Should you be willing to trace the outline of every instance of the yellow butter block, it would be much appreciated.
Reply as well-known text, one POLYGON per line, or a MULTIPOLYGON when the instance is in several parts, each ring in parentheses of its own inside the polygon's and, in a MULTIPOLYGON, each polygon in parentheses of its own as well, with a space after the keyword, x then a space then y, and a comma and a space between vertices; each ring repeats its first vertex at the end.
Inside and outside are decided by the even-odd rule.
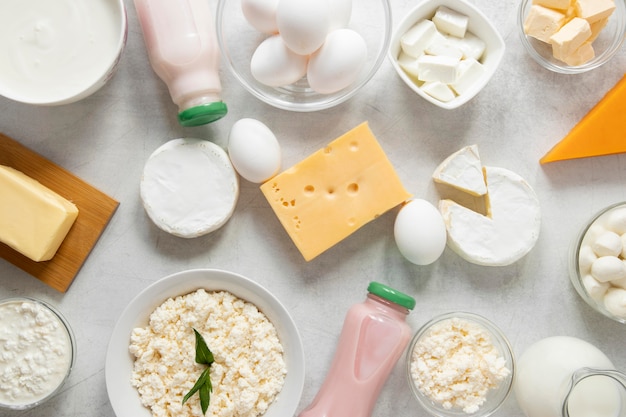
POLYGON ((411 197, 402 184, 382 148, 365 122, 333 141, 325 148, 319 150, 294 166, 261 185, 261 190, 285 229, 305 259, 309 261, 350 235, 364 225, 411 197))
POLYGON ((540 160, 540 164, 563 160, 608 155, 626 152, 626 138, 625 134, 626 128, 626 74, 622 79, 585 115, 575 127, 540 160))
POLYGON ((75 205, 40 183, 21 172, 6 166, 0 165, 0 241, 36 262, 49 260, 53 258, 78 215, 78 210, 75 205))

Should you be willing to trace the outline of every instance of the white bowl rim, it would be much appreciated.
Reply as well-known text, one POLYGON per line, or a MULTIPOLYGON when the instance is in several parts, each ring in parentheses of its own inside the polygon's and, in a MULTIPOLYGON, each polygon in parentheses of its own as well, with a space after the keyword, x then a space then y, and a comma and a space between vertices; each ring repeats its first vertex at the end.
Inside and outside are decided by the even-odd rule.
POLYGON ((121 314, 112 332, 106 354, 105 369, 105 381, 110 402, 117 417, 152 417, 151 411, 142 405, 138 392, 130 383, 130 379, 134 360, 128 349, 132 329, 138 326, 145 326, 150 313, 168 298, 186 294, 200 288, 208 290, 224 290, 256 305, 275 326, 285 349, 285 360, 287 364, 287 374, 283 388, 264 416, 269 417, 280 417, 294 414, 302 393, 304 385, 305 362, 303 345, 296 325, 286 309, 275 296, 258 283, 237 273, 219 269, 190 269, 169 275, 154 282, 134 297, 121 314))
MULTIPOLYGON (((502 36, 485 14, 473 4, 465 0, 423 0, 409 10, 394 29, 388 52, 388 58, 399 76, 409 87, 421 97, 433 104, 444 109, 455 109, 466 103, 479 93, 489 81, 499 66, 506 49, 506 45, 502 36), (495 35, 492 40, 495 47, 490 53, 491 64, 481 80, 473 86, 472 90, 465 94, 456 97, 448 102, 441 101, 427 94, 418 87, 409 77, 399 65, 395 55, 398 50, 400 36, 420 19, 430 17, 439 6, 446 6, 452 9, 458 9, 459 12, 468 14, 469 11, 484 22, 489 32, 495 35)), ((470 28, 474 24, 470 15, 470 28)))

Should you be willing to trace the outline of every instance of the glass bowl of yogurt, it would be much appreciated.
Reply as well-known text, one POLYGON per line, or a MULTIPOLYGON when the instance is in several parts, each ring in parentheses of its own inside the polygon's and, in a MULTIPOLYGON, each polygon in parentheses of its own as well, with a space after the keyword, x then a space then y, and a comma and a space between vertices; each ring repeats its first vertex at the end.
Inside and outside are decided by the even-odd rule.
POLYGON ((517 25, 521 42, 532 59, 545 68, 556 73, 569 74, 579 74, 600 67, 609 61, 620 49, 626 36, 626 2, 622 0, 595 0, 580 2, 581 6, 576 6, 568 0, 520 0, 517 16, 517 25))
POLYGON ((96 0, 87 2, 80 0, 24 0, 0 2, 0 95, 19 102, 37 105, 58 105, 71 103, 89 96, 105 85, 114 74, 126 43, 128 25, 124 0, 96 0))
POLYGON ((407 351, 407 374, 410 387, 420 405, 430 414, 437 417, 456 417, 465 416, 486 417, 496 412, 508 397, 512 389, 515 370, 515 362, 513 352, 507 338, 495 324, 480 315, 467 312, 450 312, 433 318, 421 327, 414 336, 407 351))
POLYGON ((68 322, 58 310, 43 301, 25 297, 17 297, 0 300, 0 339, 4 343, 0 343, 0 409, 25 410, 38 406, 57 394, 69 376, 75 362, 76 346, 74 334, 68 322))
POLYGON ((606 207, 595 214, 582 227, 572 245, 569 255, 569 276, 574 287, 583 300, 596 311, 608 317, 621 323, 626 323, 626 202, 620 202, 606 207))
POLYGON ((219 0, 215 16, 218 43, 222 52, 222 62, 232 75, 247 91, 260 100, 279 109, 300 112, 312 112, 334 107, 354 96, 372 79, 384 60, 391 36, 391 9, 389 0, 337 0, 320 2, 303 0, 294 0, 289 2, 249 0, 219 0))

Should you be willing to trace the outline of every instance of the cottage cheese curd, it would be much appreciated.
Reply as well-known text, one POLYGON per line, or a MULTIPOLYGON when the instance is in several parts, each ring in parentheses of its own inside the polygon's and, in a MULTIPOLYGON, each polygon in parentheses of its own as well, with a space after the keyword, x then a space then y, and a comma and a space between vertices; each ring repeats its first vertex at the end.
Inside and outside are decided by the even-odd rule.
POLYGON ((496 388, 512 371, 506 367, 506 361, 494 344, 488 331, 479 324, 460 318, 453 317, 434 324, 416 343, 411 354, 410 374, 416 387, 433 401, 440 404, 446 409, 458 408, 469 414, 476 413, 485 402, 488 392, 496 388))
POLYGON ((185 394, 191 389, 205 367, 195 362, 195 341, 193 327, 203 336, 215 359, 210 369, 210 377, 213 389, 208 410, 206 416, 256 417, 264 413, 282 389, 287 371, 283 355, 283 347, 274 326, 256 306, 225 291, 210 292, 200 289, 192 293, 168 299, 151 314, 148 327, 133 329, 129 349, 135 359, 131 382, 138 390, 143 404, 151 409, 154 417, 174 416, 179 417, 202 415, 198 394, 194 395, 183 406, 182 401, 185 394))
POLYGON ((73 348, 68 329, 56 313, 37 301, 26 299, 10 299, 0 303, 0 406, 18 409, 29 408, 54 393, 61 385, 70 371, 73 359, 73 348))

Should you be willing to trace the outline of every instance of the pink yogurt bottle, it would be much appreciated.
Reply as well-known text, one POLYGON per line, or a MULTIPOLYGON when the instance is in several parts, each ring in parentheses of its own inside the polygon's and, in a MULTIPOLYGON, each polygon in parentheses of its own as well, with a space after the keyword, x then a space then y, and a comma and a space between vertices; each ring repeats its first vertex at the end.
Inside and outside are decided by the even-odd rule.
POLYGON ((405 319, 415 305, 415 299, 378 282, 371 282, 368 287, 368 293, 365 301, 352 306, 347 313, 334 358, 326 378, 311 405, 302 412, 298 417, 369 417, 384 384, 407 345, 411 336, 411 330, 405 319))
POLYGON ((179 108, 178 120, 182 126, 195 126, 210 123, 223 117, 227 112, 227 108, 221 99, 221 84, 218 72, 219 66, 219 50, 211 11, 207 0, 134 0, 134 2, 151 64, 157 75, 167 84, 172 100, 179 108))

